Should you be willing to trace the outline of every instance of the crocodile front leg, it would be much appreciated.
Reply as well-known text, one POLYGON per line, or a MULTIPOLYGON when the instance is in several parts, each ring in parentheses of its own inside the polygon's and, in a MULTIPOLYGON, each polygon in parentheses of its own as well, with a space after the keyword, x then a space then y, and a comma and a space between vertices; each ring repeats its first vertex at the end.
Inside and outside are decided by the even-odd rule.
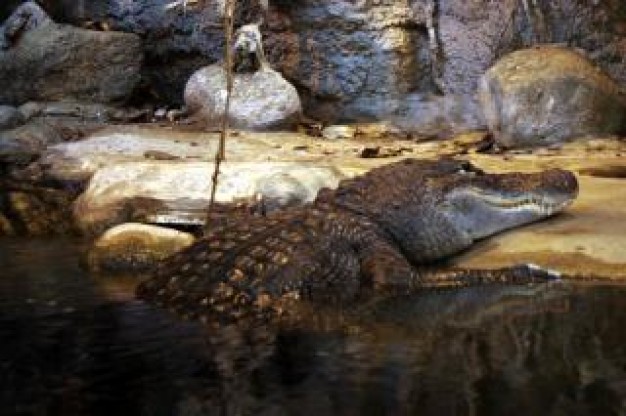
POLYGON ((542 268, 532 264, 524 264, 495 269, 473 269, 425 268, 412 266, 392 244, 380 240, 369 246, 365 252, 361 253, 361 272, 363 276, 362 281, 367 283, 377 292, 400 294, 435 288, 459 288, 472 286, 502 284, 511 285, 521 285, 556 281, 569 277, 554 271, 542 268))
POLYGON ((377 292, 398 293, 408 293, 414 290, 417 277, 415 269, 395 246, 385 240, 377 239, 372 239, 359 251, 362 286, 361 290, 364 291, 370 288, 377 292))
POLYGON ((432 270, 418 270, 412 286, 422 289, 437 288, 459 288, 473 286, 498 284, 509 285, 519 285, 552 282, 570 278, 554 270, 545 269, 533 264, 521 264, 508 267, 493 269, 454 269, 432 270))

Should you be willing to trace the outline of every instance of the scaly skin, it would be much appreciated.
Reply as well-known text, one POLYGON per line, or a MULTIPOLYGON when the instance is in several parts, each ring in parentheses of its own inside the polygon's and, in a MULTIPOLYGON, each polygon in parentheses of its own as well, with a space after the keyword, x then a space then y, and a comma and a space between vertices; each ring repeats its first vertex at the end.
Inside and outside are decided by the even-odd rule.
POLYGON ((523 199, 527 195, 543 195, 566 205, 575 197, 577 190, 576 180, 570 172, 556 170, 535 174, 487 175, 465 162, 445 160, 435 162, 408 160, 376 169, 363 176, 342 182, 336 191, 322 190, 313 204, 273 213, 265 217, 251 217, 216 230, 159 266, 152 276, 138 287, 137 295, 186 317, 219 324, 250 319, 269 318, 285 314, 302 298, 320 302, 345 302, 361 298, 372 290, 404 293, 426 287, 459 286, 498 282, 519 283, 543 281, 552 277, 549 273, 525 267, 485 271, 455 271, 444 273, 421 273, 415 266, 447 257, 470 246, 474 241, 457 223, 454 192, 478 189, 483 193, 496 188, 505 202, 523 199), (452 216, 445 214, 449 208, 452 216))

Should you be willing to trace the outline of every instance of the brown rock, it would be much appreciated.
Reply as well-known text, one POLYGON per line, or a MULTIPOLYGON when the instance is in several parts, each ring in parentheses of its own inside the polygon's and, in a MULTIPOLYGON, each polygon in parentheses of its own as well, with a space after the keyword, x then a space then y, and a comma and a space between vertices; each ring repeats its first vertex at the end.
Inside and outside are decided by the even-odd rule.
POLYGON ((620 94, 619 86, 598 68, 576 51, 562 47, 542 46, 518 51, 504 57, 485 73, 480 82, 479 95, 485 117, 497 143, 504 147, 516 147, 548 145, 587 135, 603 135, 620 133, 626 126, 626 98, 620 94))
POLYGON ((160 261, 192 244, 196 240, 191 234, 163 227, 134 223, 127 223, 112 228, 107 231, 97 240, 89 251, 87 261, 89 268, 95 271, 126 272, 134 272, 147 270, 160 261))

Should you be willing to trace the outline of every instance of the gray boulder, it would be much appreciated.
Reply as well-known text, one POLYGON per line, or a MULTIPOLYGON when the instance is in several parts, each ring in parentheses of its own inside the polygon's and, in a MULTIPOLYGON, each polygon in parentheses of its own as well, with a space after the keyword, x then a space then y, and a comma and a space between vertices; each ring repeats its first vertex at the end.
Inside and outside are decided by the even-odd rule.
POLYGON ((626 99, 615 82, 578 52, 562 47, 546 45, 517 51, 506 56, 500 60, 481 77, 479 85, 479 99, 488 125, 497 143, 505 148, 548 145, 587 135, 608 135, 621 133, 626 125, 626 99))
MULTIPOLYGON (((122 102, 128 98, 140 80, 140 73, 143 57, 141 40, 137 35, 118 32, 103 32, 86 30, 64 25, 58 25, 49 20, 44 20, 33 27, 25 26, 11 38, 4 50, 0 50, 0 103, 15 105, 19 105, 29 101, 56 101, 66 99, 91 102, 110 103, 122 102)), ((20 7, 14 13, 21 13, 20 7)), ((6 28, 2 32, 4 36, 6 28)))
MULTIPOLYGON (((229 115, 231 126, 241 129, 254 130, 264 130, 291 127, 298 121, 301 111, 301 103, 296 89, 277 72, 268 68, 251 73, 235 73, 229 115)), ((205 67, 194 73, 190 78, 185 89, 185 102, 189 111, 200 121, 210 125, 218 125, 223 114, 225 103, 225 73, 222 66, 218 64, 205 67)))

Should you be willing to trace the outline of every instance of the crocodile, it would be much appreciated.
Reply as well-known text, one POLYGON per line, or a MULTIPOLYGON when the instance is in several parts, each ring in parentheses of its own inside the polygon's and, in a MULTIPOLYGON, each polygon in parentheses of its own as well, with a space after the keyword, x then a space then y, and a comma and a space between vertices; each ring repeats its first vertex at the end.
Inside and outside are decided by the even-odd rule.
POLYGON ((561 211, 572 203, 578 192, 578 183, 572 172, 556 169, 533 173, 487 173, 468 162, 451 159, 429 160, 408 159, 373 169, 364 175, 342 181, 336 190, 322 189, 312 203, 259 216, 234 221, 220 229, 215 229, 189 247, 163 262, 137 288, 136 297, 169 309, 180 316, 221 325, 246 320, 284 316, 303 299, 313 302, 354 302, 376 293, 402 294, 430 287, 453 287, 492 283, 522 283, 541 282, 559 277, 542 269, 522 265, 493 270, 449 270, 437 272, 420 267, 447 258, 468 248, 476 241, 505 230, 545 218, 561 211))

